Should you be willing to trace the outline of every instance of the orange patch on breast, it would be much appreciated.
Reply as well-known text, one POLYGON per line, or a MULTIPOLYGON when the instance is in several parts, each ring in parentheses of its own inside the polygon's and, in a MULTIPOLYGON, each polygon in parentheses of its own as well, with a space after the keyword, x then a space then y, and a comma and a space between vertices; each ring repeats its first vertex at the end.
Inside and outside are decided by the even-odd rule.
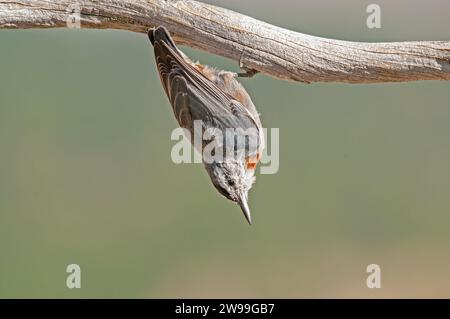
POLYGON ((247 169, 251 169, 252 170, 256 169, 256 167, 261 157, 260 153, 257 153, 257 155, 253 157, 247 157, 245 160, 247 169))

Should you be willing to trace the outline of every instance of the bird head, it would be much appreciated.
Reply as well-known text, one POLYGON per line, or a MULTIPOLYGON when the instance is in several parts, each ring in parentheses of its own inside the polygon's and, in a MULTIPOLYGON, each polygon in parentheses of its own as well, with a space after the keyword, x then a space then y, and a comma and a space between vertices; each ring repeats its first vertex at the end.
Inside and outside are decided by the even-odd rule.
POLYGON ((205 167, 213 184, 218 191, 227 198, 237 203, 240 207, 250 225, 252 222, 250 211, 248 204, 248 193, 255 180, 254 171, 255 173, 255 168, 253 165, 249 165, 248 161, 237 159, 227 159, 226 161, 220 162, 215 162, 211 164, 205 164, 205 167))

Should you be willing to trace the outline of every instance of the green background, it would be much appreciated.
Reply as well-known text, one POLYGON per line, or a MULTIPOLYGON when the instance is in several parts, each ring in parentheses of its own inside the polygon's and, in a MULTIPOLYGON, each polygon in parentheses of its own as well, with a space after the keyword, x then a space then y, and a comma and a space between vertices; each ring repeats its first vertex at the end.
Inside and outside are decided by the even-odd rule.
MULTIPOLYGON (((123 297, 127 298, 176 297, 450 297, 450 84, 442 81, 368 85, 288 83, 260 75, 243 81, 262 115, 263 126, 280 128, 280 171, 274 175, 259 175, 249 197, 255 224, 249 227, 237 206, 218 195, 200 164, 175 165, 170 158, 170 135, 176 124, 156 73, 153 54, 146 36, 125 31, 62 30, 0 30, 0 297, 123 297), (366 288, 366 266, 374 262, 382 266, 382 289, 366 288), (82 270, 82 289, 66 288, 66 265, 78 263, 82 270)), ((449 1, 376 1, 382 8, 382 29, 366 29, 366 6, 372 1, 232 1, 210 1, 277 25, 313 35, 359 41, 450 40, 449 1)), ((184 48, 194 60, 237 71, 236 62, 184 48)))

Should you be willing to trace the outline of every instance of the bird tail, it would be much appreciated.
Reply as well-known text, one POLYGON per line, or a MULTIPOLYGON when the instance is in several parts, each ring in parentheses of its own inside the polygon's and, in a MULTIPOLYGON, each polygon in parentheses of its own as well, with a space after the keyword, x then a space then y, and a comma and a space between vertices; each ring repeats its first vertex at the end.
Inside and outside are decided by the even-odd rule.
POLYGON ((178 50, 173 40, 168 31, 165 27, 161 26, 159 26, 153 29, 149 29, 148 34, 149 39, 153 46, 157 43, 159 42, 163 42, 170 47, 176 51, 174 52, 178 52, 178 50))

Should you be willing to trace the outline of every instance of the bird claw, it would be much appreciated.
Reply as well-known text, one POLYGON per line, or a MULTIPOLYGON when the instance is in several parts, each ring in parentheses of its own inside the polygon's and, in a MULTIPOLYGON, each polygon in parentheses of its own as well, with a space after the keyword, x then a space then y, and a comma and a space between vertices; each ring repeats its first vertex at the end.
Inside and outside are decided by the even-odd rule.
POLYGON ((259 73, 259 71, 255 69, 245 68, 244 66, 243 70, 246 72, 238 73, 237 72, 238 77, 242 77, 251 78, 258 73, 259 73))

